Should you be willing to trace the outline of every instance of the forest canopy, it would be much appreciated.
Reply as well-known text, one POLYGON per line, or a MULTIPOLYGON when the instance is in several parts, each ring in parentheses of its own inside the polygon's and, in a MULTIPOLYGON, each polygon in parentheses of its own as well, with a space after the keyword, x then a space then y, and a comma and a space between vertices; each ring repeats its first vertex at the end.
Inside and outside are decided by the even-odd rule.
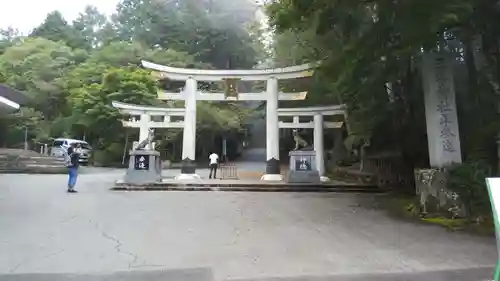
MULTIPOLYGON (((178 67, 192 67, 210 69, 254 68, 264 56, 260 30, 255 18, 256 5, 245 1, 236 1, 170 0, 157 1, 147 0, 121 0, 115 12, 109 17, 90 5, 73 21, 67 21, 59 11, 49 12, 43 22, 26 35, 21 35, 14 26, 0 31, 0 82, 25 93, 30 97, 30 104, 14 115, 0 118, 0 145, 10 147, 21 146, 24 140, 24 130, 28 131, 28 138, 34 142, 46 142, 55 137, 65 137, 84 138, 111 161, 120 161, 126 139, 137 140, 137 132, 123 128, 119 121, 122 116, 110 105, 113 100, 137 104, 171 106, 182 106, 181 104, 163 103, 156 99, 157 90, 168 89, 168 84, 157 82, 149 72, 141 67, 140 60, 147 60, 178 67)), ((248 110, 225 103, 205 103, 199 102, 198 135, 203 139, 229 132, 236 134, 244 128, 248 110)), ((163 146, 175 145, 182 138, 181 130, 158 131, 163 146)), ((201 144, 200 150, 210 150, 213 144, 201 144)))

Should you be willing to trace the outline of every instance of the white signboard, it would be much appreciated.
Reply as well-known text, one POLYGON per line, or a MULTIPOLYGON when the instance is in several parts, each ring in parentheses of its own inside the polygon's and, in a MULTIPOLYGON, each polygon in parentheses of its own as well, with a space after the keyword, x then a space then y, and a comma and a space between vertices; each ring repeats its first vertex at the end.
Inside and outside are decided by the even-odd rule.
MULTIPOLYGON (((497 252, 500 253, 500 224, 499 220, 500 212, 500 178, 487 178, 486 181, 488 190, 494 219, 496 239, 497 241, 497 252)), ((500 259, 497 259, 497 266, 495 271, 494 280, 500 280, 500 259)))
POLYGON ((426 121, 430 163, 431 167, 436 168, 440 168, 448 166, 454 163, 462 163, 457 114, 455 99, 455 93, 453 75, 453 58, 450 54, 444 53, 428 53, 423 56, 422 72, 423 76, 426 121))

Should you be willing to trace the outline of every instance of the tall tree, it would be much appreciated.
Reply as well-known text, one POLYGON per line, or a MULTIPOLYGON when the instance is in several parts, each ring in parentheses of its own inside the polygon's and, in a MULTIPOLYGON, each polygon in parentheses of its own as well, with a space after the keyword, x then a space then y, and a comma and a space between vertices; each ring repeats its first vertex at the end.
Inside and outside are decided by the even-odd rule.
POLYGON ((124 0, 118 4, 117 12, 113 17, 117 32, 122 40, 130 41, 135 40, 149 47, 159 46, 163 48, 184 51, 197 56, 201 61, 209 63, 217 68, 246 68, 254 66, 257 61, 257 52, 254 43, 258 38, 251 36, 246 25, 242 23, 236 27, 223 19, 231 14, 230 10, 211 10, 211 1, 192 0, 184 1, 165 0, 161 1, 145 0, 124 0))
POLYGON ((91 6, 86 6, 84 11, 79 14, 78 18, 73 21, 72 25, 74 29, 78 31, 83 37, 86 43, 85 45, 91 48, 95 48, 101 46, 113 38, 109 38, 109 30, 112 28, 105 15, 98 11, 97 7, 91 6))
POLYGON ((8 27, 4 29, 0 29, 0 55, 3 54, 6 49, 14 44, 19 42, 21 40, 21 36, 18 30, 13 27, 8 27))
POLYGON ((30 37, 42 37, 52 41, 63 41, 69 46, 73 48, 80 48, 87 49, 90 47, 86 43, 84 35, 67 23, 62 14, 58 11, 54 11, 49 13, 44 21, 41 25, 37 27, 31 32, 30 37))
POLYGON ((48 120, 52 120, 64 110, 66 93, 62 90, 62 79, 67 71, 86 58, 86 53, 78 50, 74 51, 62 42, 56 42, 41 38, 30 38, 19 44, 15 45, 7 49, 4 54, 0 56, 0 72, 5 79, 5 83, 19 90, 24 91, 32 98, 32 104, 33 108, 43 113, 43 116, 48 120))

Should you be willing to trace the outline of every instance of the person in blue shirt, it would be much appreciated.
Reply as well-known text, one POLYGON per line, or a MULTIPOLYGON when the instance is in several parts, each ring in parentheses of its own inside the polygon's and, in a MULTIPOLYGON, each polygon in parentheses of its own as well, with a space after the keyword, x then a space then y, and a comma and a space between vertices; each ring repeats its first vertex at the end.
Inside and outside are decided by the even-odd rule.
POLYGON ((67 192, 72 193, 77 193, 77 191, 73 188, 75 187, 78 175, 79 163, 79 150, 76 143, 72 143, 70 147, 68 148, 67 152, 70 159, 70 165, 68 165, 68 173, 69 177, 68 182, 68 188, 67 192))

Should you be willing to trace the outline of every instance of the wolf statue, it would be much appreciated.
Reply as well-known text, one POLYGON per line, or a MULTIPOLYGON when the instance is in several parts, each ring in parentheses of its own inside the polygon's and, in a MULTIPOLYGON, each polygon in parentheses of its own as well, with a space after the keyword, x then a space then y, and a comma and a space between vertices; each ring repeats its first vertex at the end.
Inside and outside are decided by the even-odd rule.
POLYGON ((141 141, 136 148, 136 150, 142 150, 146 148, 147 145, 150 149, 154 149, 152 146, 152 142, 154 138, 154 129, 150 128, 148 131, 148 137, 144 140, 141 141))
POLYGON ((293 137, 295 142, 295 146, 294 150, 299 150, 299 148, 305 148, 309 145, 308 144, 300 135, 297 129, 293 129, 293 137))

